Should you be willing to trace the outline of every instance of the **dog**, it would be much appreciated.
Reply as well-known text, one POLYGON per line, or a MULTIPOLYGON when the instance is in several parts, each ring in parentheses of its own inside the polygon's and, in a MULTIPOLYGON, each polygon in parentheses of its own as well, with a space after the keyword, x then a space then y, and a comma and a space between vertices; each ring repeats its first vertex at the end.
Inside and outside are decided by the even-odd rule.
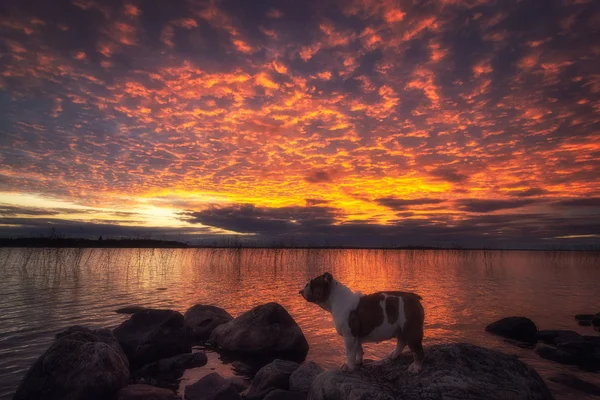
POLYGON ((354 292, 340 282, 334 279, 331 273, 327 272, 309 281, 299 293, 303 296, 305 300, 318 305, 332 314, 335 328, 338 334, 343 337, 346 353, 346 359, 341 369, 345 371, 353 371, 356 365, 361 365, 363 361, 363 354, 362 343, 369 342, 377 342, 397 338, 396 348, 389 356, 393 359, 397 359, 407 344, 413 355, 414 361, 409 367, 409 372, 417 373, 421 370, 424 357, 424 353, 422 345, 424 316, 424 309, 420 302, 421 298, 418 294, 398 291, 387 291, 364 295, 354 292))

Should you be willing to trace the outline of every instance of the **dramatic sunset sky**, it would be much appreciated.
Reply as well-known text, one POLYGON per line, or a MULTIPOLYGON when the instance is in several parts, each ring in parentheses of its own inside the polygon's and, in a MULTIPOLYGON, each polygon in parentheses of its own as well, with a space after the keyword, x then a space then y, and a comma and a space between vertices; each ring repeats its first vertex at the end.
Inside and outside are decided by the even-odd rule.
POLYGON ((66 236, 148 236, 197 242, 237 234, 245 240, 291 240, 313 244, 386 245, 448 245, 508 247, 538 247, 600 244, 600 2, 596 0, 224 0, 3 0, 0 5, 0 236, 48 235, 53 229, 66 236))

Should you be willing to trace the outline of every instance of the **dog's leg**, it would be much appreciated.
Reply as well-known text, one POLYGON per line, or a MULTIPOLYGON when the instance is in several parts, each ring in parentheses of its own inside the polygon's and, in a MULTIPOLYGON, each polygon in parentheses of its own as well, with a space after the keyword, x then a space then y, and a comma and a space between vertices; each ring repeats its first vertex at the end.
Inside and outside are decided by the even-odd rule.
POLYGON ((392 353, 391 352, 390 357, 391 359, 395 359, 399 357, 404 349, 406 345, 406 343, 401 335, 400 334, 397 338, 397 342, 396 347, 392 353))
POLYGON ((354 371, 355 363, 357 355, 357 345, 360 344, 357 338, 350 336, 344 336, 344 341, 346 353, 346 362, 341 366, 342 371, 354 371))
POLYGON ((358 341, 356 349, 356 357, 355 361, 356 365, 361 365, 363 364, 363 360, 364 352, 362 347, 362 343, 359 342, 361 341, 358 341))
POLYGON ((409 366, 408 371, 412 373, 419 373, 422 367, 424 357, 424 353, 422 345, 423 334, 423 330, 422 325, 418 324, 419 325, 409 326, 405 331, 405 337, 408 345, 412 353, 414 358, 414 362, 409 366))

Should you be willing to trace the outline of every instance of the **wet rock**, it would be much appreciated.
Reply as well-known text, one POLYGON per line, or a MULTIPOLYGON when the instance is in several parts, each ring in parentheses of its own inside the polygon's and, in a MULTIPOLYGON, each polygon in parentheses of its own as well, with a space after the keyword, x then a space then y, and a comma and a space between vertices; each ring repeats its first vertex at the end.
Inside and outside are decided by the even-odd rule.
POLYGON ((218 326, 230 321, 234 318, 224 310, 218 307, 207 305, 197 304, 187 310, 184 315, 184 319, 187 330, 188 329, 194 340, 202 341, 207 340, 214 329, 218 326))
POLYGON ((577 314, 576 316, 575 314, 575 318, 578 322, 585 321, 590 321, 596 316, 593 314, 577 314))
POLYGON ((195 383, 185 387, 184 396, 184 400, 241 400, 241 396, 230 381, 224 378, 215 372, 207 375, 195 383))
POLYGON ((237 361, 233 361, 231 364, 233 369, 237 374, 249 377, 253 377, 260 368, 238 360, 237 361))
POLYGON ((139 369, 136 373, 137 376, 148 377, 159 377, 162 379, 179 379, 183 374, 184 370, 203 366, 207 364, 208 358, 204 352, 197 352, 195 353, 187 353, 163 359, 146 365, 139 369))
POLYGON ((307 396, 305 393, 287 391, 279 389, 276 389, 268 394, 268 395, 264 397, 264 400, 306 400, 307 396))
POLYGON ((295 371, 291 374, 289 381, 289 385, 290 391, 297 392, 308 393, 311 385, 317 376, 325 370, 315 363, 311 361, 303 364, 295 371))
POLYGON ((584 335, 583 338, 586 342, 587 341, 593 342, 600 343, 600 336, 594 336, 584 335))
POLYGON ((300 328, 287 311, 280 305, 276 303, 268 303, 254 308, 242 314, 238 317, 217 327, 211 334, 210 341, 223 351, 243 357, 272 359, 277 358, 302 361, 307 354, 309 346, 300 328))
POLYGON ((553 382, 559 383, 570 388, 579 392, 595 396, 600 396, 600 386, 594 384, 586 381, 571 374, 561 373, 550 377, 549 380, 553 382))
POLYGON ((595 316, 591 321, 591 325, 595 327, 600 327, 600 316, 595 316))
POLYGON ((508 317, 499 320, 489 325, 485 328, 487 332, 508 338, 532 344, 536 342, 537 327, 530 319, 523 317, 508 317))
POLYGON ((130 305, 132 306, 126 306, 115 310, 116 313, 123 314, 133 314, 138 312, 145 311, 147 308, 140 306, 134 305, 130 305))
POLYGON ((557 345, 561 343, 573 341, 579 341, 583 340, 583 336, 576 332, 568 330, 539 330, 536 335, 537 340, 547 344, 553 345, 557 345))
POLYGON ((191 345, 186 335, 183 316, 178 312, 170 310, 157 310, 149 309, 134 314, 126 321, 114 329, 113 333, 118 340, 129 359, 131 365, 134 369, 158 360, 185 353, 191 353, 191 345))
POLYGON ((181 400, 173 391, 144 384, 134 384, 125 387, 118 392, 116 396, 116 400, 181 400))
POLYGON ((543 358, 560 363, 570 365, 576 365, 583 369, 595 371, 600 370, 600 343, 589 341, 581 341, 577 342, 566 342, 560 344, 555 348, 544 346, 536 348, 536 352, 543 358))
POLYGON ((300 367, 300 364, 292 361, 282 360, 276 359, 259 370, 255 376, 249 391, 246 397, 247 400, 257 400, 262 399, 270 392, 276 389, 280 389, 289 390, 289 381, 291 374, 300 367))
POLYGON ((240 393, 246 390, 250 387, 251 383, 247 380, 241 377, 233 377, 227 378, 227 379, 239 393, 240 393))
POLYGON ((393 400, 397 399, 410 400, 473 399, 503 400, 507 399, 520 400, 552 400, 553 396, 537 372, 513 356, 467 344, 435 345, 425 349, 425 360, 421 373, 415 374, 406 371, 413 360, 408 352, 396 360, 386 359, 376 363, 368 364, 349 373, 338 370, 330 370, 319 375, 312 384, 308 397, 312 400, 393 400))
POLYGON ((581 326, 591 326, 591 320, 580 320, 579 319, 578 324, 581 326))
POLYGON ((92 330, 81 327, 73 327, 56 335, 56 340, 36 361, 25 375, 13 398, 15 400, 104 400, 126 385, 129 379, 129 370, 128 361, 112 333, 106 329, 92 330))

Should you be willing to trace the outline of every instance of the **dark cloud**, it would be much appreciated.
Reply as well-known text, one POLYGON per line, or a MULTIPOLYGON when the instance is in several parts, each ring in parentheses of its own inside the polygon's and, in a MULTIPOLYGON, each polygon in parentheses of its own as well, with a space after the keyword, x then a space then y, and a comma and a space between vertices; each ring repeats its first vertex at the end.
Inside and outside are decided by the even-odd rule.
POLYGON ((600 208, 600 197, 591 197, 587 198, 581 198, 565 200, 559 201, 554 204, 558 206, 565 207, 596 207, 600 208))
POLYGON ((318 171, 313 171, 305 177, 305 181, 312 183, 318 183, 331 182, 333 178, 331 173, 327 171, 321 170, 316 170, 318 171))
POLYGON ((439 199, 425 198, 409 199, 387 198, 380 198, 375 200, 377 203, 395 210, 404 210, 412 206, 429 205, 433 205, 442 203, 446 200, 439 199))
POLYGON ((517 197, 523 197, 521 198, 528 197, 545 195, 551 193, 551 192, 542 188, 531 188, 526 190, 520 191, 516 191, 510 192, 511 195, 517 197))
POLYGON ((429 173, 432 176, 445 180, 449 182, 459 183, 464 182, 468 180, 468 176, 460 172, 455 168, 440 167, 433 170, 429 173))
POLYGON ((535 200, 526 199, 520 200, 494 200, 472 199, 462 199, 457 201, 456 202, 457 206, 462 210, 475 213, 487 213, 502 210, 513 209, 523 207, 535 203, 535 200))

